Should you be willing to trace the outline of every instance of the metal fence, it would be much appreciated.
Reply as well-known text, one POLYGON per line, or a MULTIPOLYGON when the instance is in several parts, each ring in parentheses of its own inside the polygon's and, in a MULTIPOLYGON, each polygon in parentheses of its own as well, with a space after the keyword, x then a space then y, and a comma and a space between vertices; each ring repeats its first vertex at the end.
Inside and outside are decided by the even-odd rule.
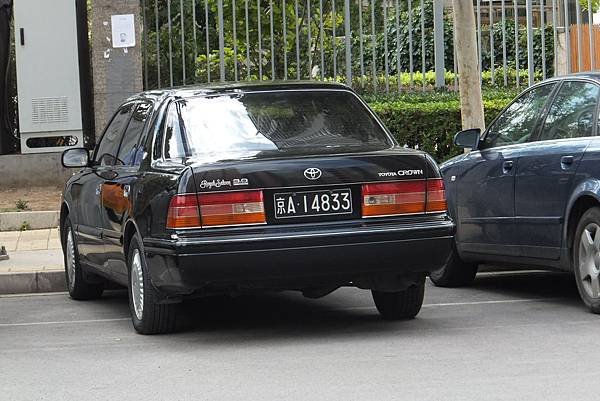
MULTIPOLYGON (((441 87, 457 88, 451 0, 142 0, 145 87, 153 88, 219 81, 264 80, 334 80, 343 82, 363 91, 384 92, 441 87)), ((474 0, 481 79, 485 85, 504 86, 528 85, 551 76, 577 71, 595 69, 598 62, 597 35, 593 24, 594 0, 474 0)))

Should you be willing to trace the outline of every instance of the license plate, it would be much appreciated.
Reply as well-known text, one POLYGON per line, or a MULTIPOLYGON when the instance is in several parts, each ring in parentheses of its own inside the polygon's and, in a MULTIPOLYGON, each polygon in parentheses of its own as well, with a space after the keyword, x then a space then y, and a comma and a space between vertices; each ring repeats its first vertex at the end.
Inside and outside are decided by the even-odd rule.
POLYGON ((336 189, 332 190, 278 193, 274 194, 275 217, 279 219, 284 218, 335 215, 352 214, 353 210, 351 189, 336 189))

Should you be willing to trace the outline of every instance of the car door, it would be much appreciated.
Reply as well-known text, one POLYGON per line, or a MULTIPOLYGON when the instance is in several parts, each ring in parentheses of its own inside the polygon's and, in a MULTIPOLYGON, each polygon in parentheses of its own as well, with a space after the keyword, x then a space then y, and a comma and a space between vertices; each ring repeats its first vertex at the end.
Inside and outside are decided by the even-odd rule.
POLYGON ((116 155, 122 134, 131 112, 131 106, 126 105, 119 109, 108 124, 96 148, 90 167, 86 169, 79 180, 73 184, 74 197, 78 200, 77 208, 78 220, 77 228, 78 244, 78 249, 82 262, 100 268, 104 265, 103 224, 101 209, 101 196, 102 185, 110 176, 115 154, 116 155))
POLYGON ((550 259, 559 259, 562 235, 561 235, 566 205, 576 171, 585 151, 594 135, 595 117, 600 90, 596 83, 573 80, 563 82, 552 102, 544 122, 534 143, 522 150, 517 167, 515 182, 515 213, 516 237, 521 245, 521 256, 550 259))
POLYGON ((479 150, 471 151, 460 164, 459 175, 450 179, 456 181, 456 200, 459 228, 456 242, 461 251, 482 254, 507 255, 514 256, 518 254, 518 245, 514 237, 514 183, 515 171, 520 152, 527 146, 535 131, 538 121, 553 90, 555 84, 545 84, 531 89, 519 96, 491 125, 485 134, 479 150))
POLYGON ((123 226, 127 218, 131 205, 131 192, 135 186, 142 157, 143 147, 141 140, 152 106, 151 102, 142 101, 136 104, 122 138, 115 162, 111 168, 111 177, 102 184, 102 209, 104 246, 106 257, 105 266, 113 275, 122 277, 124 282, 127 277, 127 268, 122 244, 123 226))

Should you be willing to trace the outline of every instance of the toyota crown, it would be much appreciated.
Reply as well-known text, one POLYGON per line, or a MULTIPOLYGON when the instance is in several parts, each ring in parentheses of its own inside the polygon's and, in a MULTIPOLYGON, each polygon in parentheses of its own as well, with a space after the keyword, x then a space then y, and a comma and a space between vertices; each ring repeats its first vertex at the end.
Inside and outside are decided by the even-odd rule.
POLYGON ((194 297, 262 291, 296 290, 311 298, 319 298, 345 285, 371 290, 377 309, 386 320, 414 318, 422 306, 425 275, 443 266, 450 252, 455 226, 447 215, 444 185, 435 162, 424 152, 400 147, 372 111, 350 88, 336 84, 304 83, 270 83, 195 87, 152 91, 133 96, 118 108, 91 155, 84 149, 68 149, 63 155, 64 166, 81 168, 65 185, 60 219, 68 289, 72 299, 98 298, 109 281, 128 287, 130 309, 134 328, 141 333, 166 333, 176 328, 177 304, 194 297))

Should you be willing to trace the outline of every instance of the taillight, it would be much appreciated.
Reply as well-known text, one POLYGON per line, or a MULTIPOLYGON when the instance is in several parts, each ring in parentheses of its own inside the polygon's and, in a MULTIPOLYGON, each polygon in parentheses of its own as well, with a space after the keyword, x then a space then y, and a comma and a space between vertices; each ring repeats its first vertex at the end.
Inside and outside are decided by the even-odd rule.
POLYGON ((241 191, 239 192, 230 192, 206 194, 198 194, 198 199, 202 223, 202 227, 211 226, 221 226, 247 224, 264 224, 266 221, 264 209, 263 195, 262 191, 241 191))
POLYGON ((423 180, 408 181, 387 183, 365 184, 362 187, 363 206, 362 204, 363 217, 369 217, 389 215, 416 214, 425 212, 426 190, 426 182, 423 180))
POLYGON ((428 180, 416 180, 396 182, 365 184, 362 187, 362 213, 363 217, 368 217, 417 214, 443 212, 447 210, 443 180, 441 179, 430 179, 428 180))
POLYGON ((181 195, 176 195, 171 198, 167 218, 167 222, 166 227, 170 229, 180 229, 198 227, 201 225, 197 195, 195 194, 185 194, 181 195))
POLYGON ((179 229, 250 224, 266 224, 262 191, 241 191, 239 192, 229 192, 205 194, 186 194, 173 196, 170 203, 167 219, 167 229, 179 229))
POLYGON ((444 184, 443 179, 439 178, 437 179, 431 179, 427 180, 427 200, 426 209, 427 213, 440 212, 445 212, 447 209, 447 204, 445 194, 444 184))

